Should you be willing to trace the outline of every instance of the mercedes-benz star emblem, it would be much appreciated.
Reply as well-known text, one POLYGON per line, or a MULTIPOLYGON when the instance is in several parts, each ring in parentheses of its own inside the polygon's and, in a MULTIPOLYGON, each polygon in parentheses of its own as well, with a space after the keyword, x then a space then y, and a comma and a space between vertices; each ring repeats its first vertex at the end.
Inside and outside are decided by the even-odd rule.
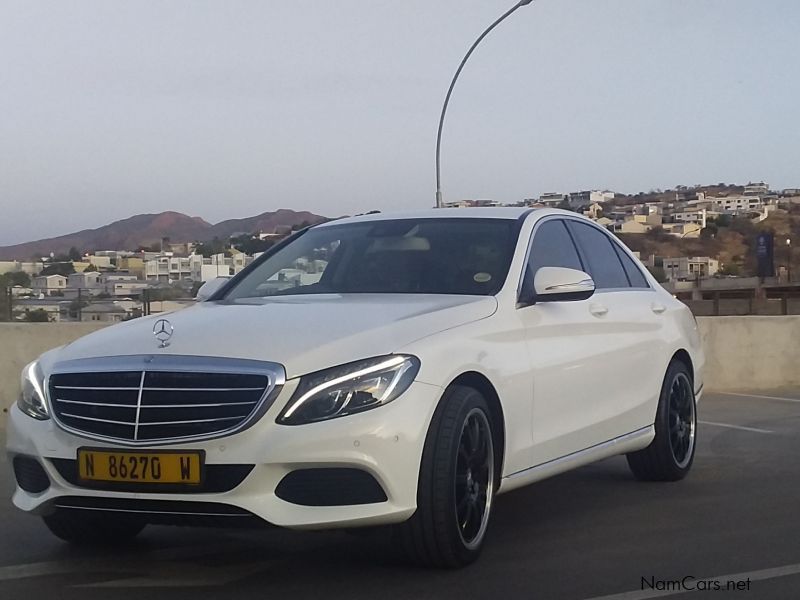
POLYGON ((153 333, 159 343, 159 348, 164 348, 169 345, 169 341, 172 337, 174 332, 174 326, 166 319, 160 319, 155 322, 153 329, 153 333))

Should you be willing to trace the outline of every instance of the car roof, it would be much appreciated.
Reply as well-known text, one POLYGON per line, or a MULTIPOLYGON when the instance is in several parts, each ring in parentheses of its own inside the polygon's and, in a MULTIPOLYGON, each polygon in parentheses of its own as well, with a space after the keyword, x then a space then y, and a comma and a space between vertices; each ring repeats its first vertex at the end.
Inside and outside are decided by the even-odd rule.
POLYGON ((458 208, 424 209, 420 210, 380 212, 341 218, 318 225, 316 227, 376 221, 410 219, 443 218, 470 219, 500 219, 515 220, 530 214, 535 214, 537 218, 553 214, 566 215, 576 217, 581 217, 576 213, 559 209, 520 207, 478 207, 474 208, 458 208))

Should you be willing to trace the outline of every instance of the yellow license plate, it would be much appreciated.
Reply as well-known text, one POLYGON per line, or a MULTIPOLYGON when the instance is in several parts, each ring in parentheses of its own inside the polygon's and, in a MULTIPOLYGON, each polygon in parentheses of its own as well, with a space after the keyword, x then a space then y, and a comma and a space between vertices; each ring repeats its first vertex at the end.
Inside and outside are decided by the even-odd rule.
POLYGON ((79 449, 77 454, 79 467, 79 476, 82 480, 102 482, 153 483, 199 485, 202 481, 202 471, 203 461, 201 452, 141 452, 122 450, 99 450, 79 449))

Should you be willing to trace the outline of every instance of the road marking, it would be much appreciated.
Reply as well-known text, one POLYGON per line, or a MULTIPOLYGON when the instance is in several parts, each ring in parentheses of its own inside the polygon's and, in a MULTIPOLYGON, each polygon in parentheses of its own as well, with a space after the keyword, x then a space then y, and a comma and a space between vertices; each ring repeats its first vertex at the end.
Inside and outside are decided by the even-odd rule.
POLYGON ((167 561, 197 558, 213 555, 219 555, 241 547, 241 542, 234 540, 218 543, 212 547, 184 546, 176 546, 163 548, 131 557, 126 565, 117 567, 109 565, 106 559, 67 560, 63 561, 48 561, 23 564, 0 566, 0 582, 5 581, 36 577, 76 573, 129 573, 140 568, 145 564, 151 564, 160 560, 167 561))
POLYGON ((73 585, 74 588, 154 588, 158 587, 173 588, 208 587, 226 585, 269 569, 271 565, 268 560, 254 563, 219 566, 202 565, 176 562, 161 566, 156 565, 153 569, 135 574, 130 574, 131 569, 127 569, 131 576, 94 583, 73 585))
POLYGON ((715 422, 705 421, 699 421, 700 424, 732 429, 766 434, 773 434, 774 431, 752 427, 736 425, 715 422))
MULTIPOLYGON (((731 574, 702 578, 694 578, 694 582, 714 580, 719 581, 724 585, 726 581, 741 581, 745 580, 756 581, 766 580, 796 575, 800 575, 800 563, 756 571, 731 574)), ((679 595, 699 591, 694 589, 680 589, 676 590, 637 590, 587 599, 585 600, 644 600, 679 595)))
POLYGON ((781 401, 797 403, 800 403, 800 399, 796 398, 791 398, 771 396, 764 395, 748 394, 729 392, 714 392, 714 394, 719 395, 724 395, 741 397, 765 399, 781 401))
MULTIPOLYGON (((32 577, 70 573, 89 566, 86 562, 80 563, 79 562, 67 563, 51 561, 52 562, 44 562, 4 566, 0 568, 0 581, 5 581, 32 577)), ((100 563, 92 563, 97 567, 100 563)))

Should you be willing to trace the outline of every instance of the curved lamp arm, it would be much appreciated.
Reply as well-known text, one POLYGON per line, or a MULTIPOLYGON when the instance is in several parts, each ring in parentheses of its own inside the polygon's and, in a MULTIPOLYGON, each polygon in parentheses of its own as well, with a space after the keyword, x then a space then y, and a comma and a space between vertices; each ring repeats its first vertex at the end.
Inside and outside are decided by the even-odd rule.
POLYGON ((440 160, 441 140, 445 116, 453 90, 460 74, 468 60, 476 48, 486 36, 502 22, 518 9, 531 3, 534 0, 521 0, 489 26, 477 39, 472 45, 462 60, 451 82, 446 95, 439 120, 436 145, 436 208, 442 208, 441 175, 440 160))

